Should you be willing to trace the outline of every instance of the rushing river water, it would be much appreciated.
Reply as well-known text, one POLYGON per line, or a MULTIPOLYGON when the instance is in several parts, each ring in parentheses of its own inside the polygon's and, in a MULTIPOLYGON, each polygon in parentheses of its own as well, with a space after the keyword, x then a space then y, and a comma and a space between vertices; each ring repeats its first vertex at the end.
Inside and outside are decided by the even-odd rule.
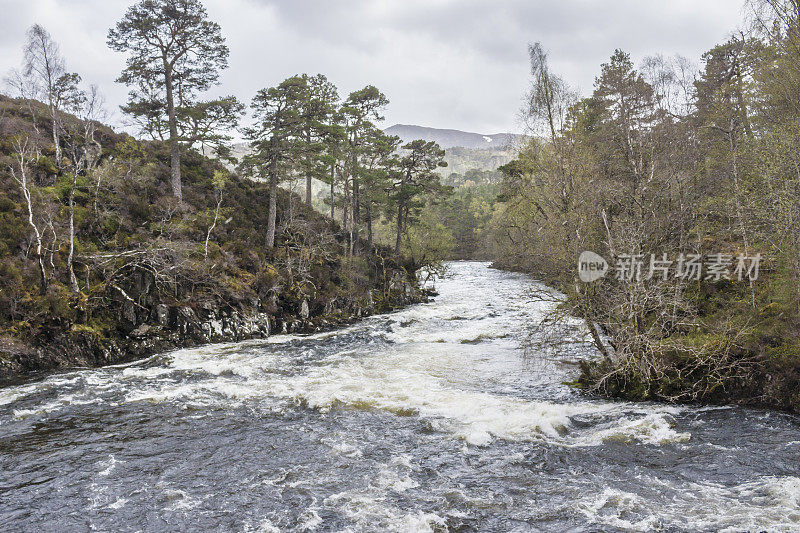
POLYGON ((562 383, 574 377, 577 352, 550 362, 524 357, 520 343, 529 324, 539 322, 550 305, 533 296, 534 283, 524 276, 492 270, 482 263, 453 263, 451 277, 439 281, 437 300, 388 315, 372 317, 345 330, 309 336, 276 336, 265 340, 181 350, 129 365, 58 374, 38 382, 0 389, 0 530, 70 531, 500 531, 800 531, 800 425, 796 417, 757 410, 666 406, 592 400, 562 383))

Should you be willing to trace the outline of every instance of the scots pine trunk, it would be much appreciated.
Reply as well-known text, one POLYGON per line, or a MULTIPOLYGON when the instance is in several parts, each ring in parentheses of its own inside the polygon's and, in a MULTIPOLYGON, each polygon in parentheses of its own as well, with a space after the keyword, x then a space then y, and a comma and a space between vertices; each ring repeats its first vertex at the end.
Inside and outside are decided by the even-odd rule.
POLYGON ((330 217, 332 222, 334 221, 335 211, 335 198, 334 194, 335 180, 335 165, 332 165, 331 168, 330 196, 330 217))
POLYGON ((274 247, 276 226, 277 206, 277 189, 278 183, 277 160, 274 156, 270 166, 269 175, 270 179, 269 188, 269 207, 268 216, 267 239, 267 247, 271 248, 274 247))
POLYGON ((359 185, 358 180, 354 178, 353 182, 351 198, 352 198, 352 216, 351 249, 351 254, 357 254, 359 250, 359 226, 360 222, 359 203, 359 185))
POLYGON ((367 247, 368 251, 371 251, 373 246, 373 230, 372 226, 371 201, 367 199, 366 208, 366 220, 368 236, 367 243, 367 247))
POLYGON ((178 140, 177 120, 174 101, 174 92, 172 72, 171 67, 165 64, 165 69, 166 73, 165 77, 167 105, 169 129, 169 143, 171 159, 171 184, 173 192, 173 196, 178 200, 179 204, 182 203, 182 190, 180 160, 180 148, 178 140))
POLYGON ((395 254, 399 254, 401 245, 401 240, 403 224, 403 207, 402 202, 398 205, 397 224, 397 228, 395 250, 395 254))
POLYGON ((343 181, 342 222, 342 230, 346 236, 348 234, 348 222, 349 208, 350 196, 348 179, 345 174, 343 181))
MULTIPOLYGON (((312 204, 312 187, 311 164, 311 160, 312 158, 309 154, 309 163, 307 168, 306 185, 306 202, 308 207, 310 208, 312 204)), ((306 132, 306 140, 308 145, 311 146, 311 135, 310 130, 306 132)))

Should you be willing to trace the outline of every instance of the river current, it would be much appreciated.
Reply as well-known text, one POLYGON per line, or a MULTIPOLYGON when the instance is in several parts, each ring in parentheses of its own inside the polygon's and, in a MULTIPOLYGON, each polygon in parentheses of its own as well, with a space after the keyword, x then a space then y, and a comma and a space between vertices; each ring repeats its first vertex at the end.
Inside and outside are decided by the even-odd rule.
POLYGON ((376 531, 528 532, 539 531, 800 531, 800 418, 784 414, 751 409, 626 403, 594 399, 563 383, 575 378, 577 361, 592 354, 588 347, 568 343, 557 357, 540 357, 521 346, 532 325, 541 322, 554 304, 537 297, 539 285, 525 276, 491 269, 483 262, 450 263, 450 275, 436 282, 436 301, 367 319, 347 329, 308 336, 275 335, 269 339, 173 351, 128 365, 67 372, 0 390, 0 531, 376 531))

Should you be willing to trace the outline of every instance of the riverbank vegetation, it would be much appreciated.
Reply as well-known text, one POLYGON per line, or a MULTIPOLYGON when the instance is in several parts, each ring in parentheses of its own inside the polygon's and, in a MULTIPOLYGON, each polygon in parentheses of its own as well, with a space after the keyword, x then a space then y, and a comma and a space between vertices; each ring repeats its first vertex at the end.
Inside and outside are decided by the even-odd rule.
POLYGON ((490 223, 498 266, 529 272, 560 289, 567 296, 561 310, 582 318, 601 356, 584 365, 579 383, 592 392, 638 400, 734 402, 800 411, 800 97, 800 4, 795 0, 755 0, 748 3, 750 29, 705 52, 699 69, 683 58, 649 57, 636 69, 629 55, 618 49, 602 67, 590 97, 580 97, 550 68, 545 51, 538 43, 530 48, 532 82, 526 115, 537 135, 504 170, 501 199, 490 223), (577 259, 585 249, 611 260, 624 254, 644 258, 639 281, 613 271, 593 284, 577 281, 577 259), (718 256, 730 267, 715 274, 676 280, 677 261, 663 277, 659 269, 647 280, 651 253, 658 259, 700 254, 706 262, 718 256), (750 268, 737 274, 737 257, 762 257, 757 277, 750 268))
POLYGON ((76 364, 97 365, 128 359, 170 347, 267 334, 271 330, 316 330, 423 298, 416 279, 417 269, 440 264, 449 242, 427 247, 425 233, 439 229, 421 216, 424 208, 449 194, 435 170, 444 165, 443 152, 434 142, 416 141, 401 146, 398 138, 383 134, 376 124, 389 99, 371 85, 340 99, 336 87, 322 75, 298 75, 256 93, 250 105, 252 121, 242 122, 248 106, 231 96, 205 98, 227 65, 228 51, 219 26, 208 19, 200 1, 188 0, 175 9, 172 2, 147 0, 134 5, 108 34, 108 46, 129 56, 119 81, 130 87, 130 99, 122 109, 142 138, 116 132, 103 124, 106 116, 99 87, 85 85, 80 75, 69 71, 57 45, 41 25, 29 29, 22 70, 10 73, 0 101, 0 375, 76 364), (331 187, 325 214, 312 209, 311 180, 318 180, 331 187), (245 156, 235 158, 230 143, 238 132, 250 142, 245 156), (306 180, 305 198, 281 189, 283 182, 306 180), (379 238, 372 225, 385 229, 379 238))

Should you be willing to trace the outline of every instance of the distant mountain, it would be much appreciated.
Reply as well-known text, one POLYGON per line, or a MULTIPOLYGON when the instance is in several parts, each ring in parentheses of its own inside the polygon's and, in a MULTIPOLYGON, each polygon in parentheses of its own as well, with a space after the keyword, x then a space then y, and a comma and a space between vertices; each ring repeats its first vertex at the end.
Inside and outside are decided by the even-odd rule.
MULTIPOLYGON (((445 159, 447 166, 436 170, 444 178, 448 178, 453 174, 459 174, 451 183, 457 185, 467 179, 467 173, 471 171, 491 172, 493 177, 488 181, 492 182, 498 180, 500 176, 499 172, 495 172, 498 167, 507 163, 516 157, 518 141, 522 141, 525 136, 507 133, 487 135, 456 130, 397 124, 385 129, 386 133, 399 136, 404 143, 419 139, 437 142, 441 148, 445 149, 445 159)), ((233 154, 240 158, 250 151, 248 143, 238 143, 233 148, 233 154)), ((327 187, 321 182, 314 182, 314 195, 327 193, 327 187)), ((485 176, 480 181, 486 181, 485 176)))
POLYGON ((457 130, 433 128, 411 125, 396 124, 383 130, 389 134, 399 136, 404 143, 417 139, 423 139, 427 141, 435 141, 441 148, 448 149, 456 147, 461 147, 471 149, 494 149, 501 150, 507 148, 523 136, 507 133, 501 133, 488 135, 457 130))
POLYGON ((477 171, 485 173, 479 181, 495 182, 500 179, 500 173, 495 171, 498 167, 511 161, 516 155, 516 145, 525 138, 521 135, 503 133, 488 135, 457 130, 397 124, 383 130, 388 134, 399 136, 404 143, 417 139, 437 142, 441 148, 445 149, 445 159, 447 167, 440 168, 436 171, 451 184, 458 185, 468 179, 466 174, 477 171))
MULTIPOLYGON (((495 172, 498 167, 507 163, 516 157, 516 152, 513 148, 497 149, 473 149, 458 147, 445 149, 445 155, 444 159, 448 166, 436 170, 443 177, 448 177, 453 173, 465 176, 471 171, 482 171, 495 172)), ((496 181, 500 179, 500 173, 495 173, 494 177, 491 181, 496 181)), ((459 180, 457 177, 454 184, 458 184, 459 180)))

